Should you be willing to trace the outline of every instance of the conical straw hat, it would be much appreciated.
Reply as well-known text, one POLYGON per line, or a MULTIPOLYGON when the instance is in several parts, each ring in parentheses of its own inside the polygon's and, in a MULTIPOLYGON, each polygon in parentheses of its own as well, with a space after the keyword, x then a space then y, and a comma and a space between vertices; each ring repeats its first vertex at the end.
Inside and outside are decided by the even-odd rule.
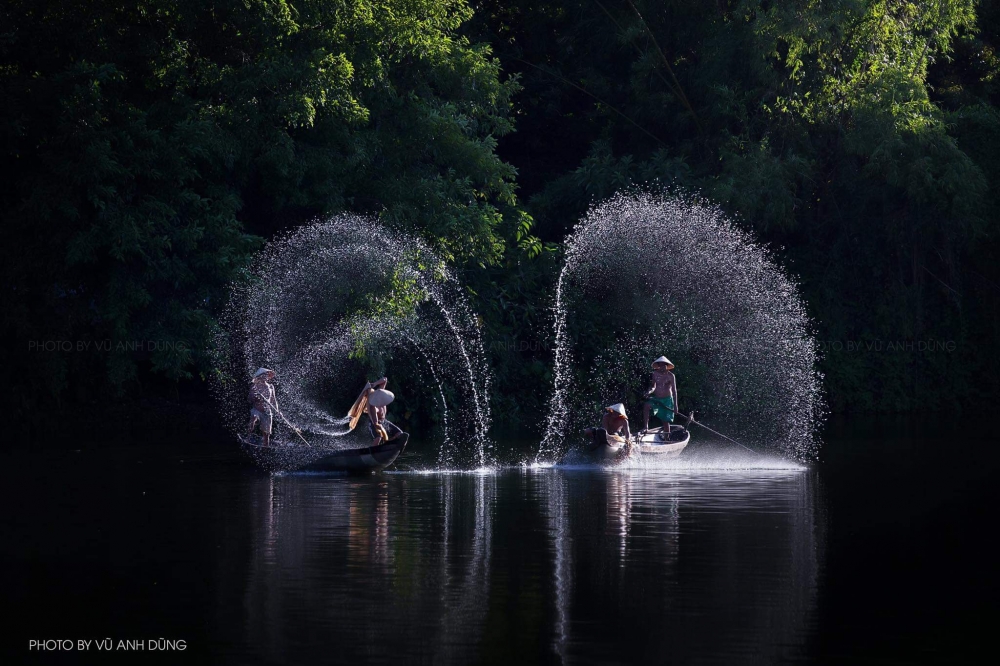
POLYGON ((369 404, 375 407, 384 407, 393 402, 395 395, 391 392, 384 389, 376 389, 369 394, 368 399, 369 404))
POLYGON ((666 369, 669 370, 674 369, 675 365, 664 356, 662 356, 652 361, 652 367, 654 367, 660 363, 665 363, 667 367, 666 369))
POLYGON ((615 413, 627 419, 628 418, 625 411, 624 405, 621 403, 617 403, 608 407, 605 409, 609 412, 615 413))

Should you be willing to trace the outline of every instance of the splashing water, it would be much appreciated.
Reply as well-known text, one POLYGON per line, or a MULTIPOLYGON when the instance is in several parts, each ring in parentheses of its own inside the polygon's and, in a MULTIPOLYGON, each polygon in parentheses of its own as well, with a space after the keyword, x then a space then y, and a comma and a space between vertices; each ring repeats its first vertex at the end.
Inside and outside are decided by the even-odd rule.
POLYGON ((538 460, 553 460, 566 450, 583 427, 599 423, 602 405, 625 402, 633 431, 642 428, 642 402, 649 387, 650 361, 663 354, 674 362, 682 408, 691 405, 702 416, 723 421, 734 438, 757 449, 800 460, 813 459, 818 451, 817 428, 823 417, 821 377, 815 369, 817 348, 798 289, 767 252, 731 223, 717 206, 664 194, 621 194, 591 209, 566 240, 566 259, 556 288, 554 389, 538 460))
POLYGON ((441 432, 440 465, 486 465, 492 461, 492 446, 487 437, 490 421, 488 398, 491 375, 485 361, 478 325, 453 274, 423 242, 364 217, 344 214, 305 227, 266 246, 244 278, 234 284, 218 343, 220 375, 216 386, 228 423, 239 434, 247 427, 247 383, 258 365, 275 370, 279 406, 290 422, 302 429, 309 443, 337 449, 367 444, 367 432, 349 437, 346 413, 367 380, 385 373, 397 398, 390 411, 404 418, 413 414, 426 432, 430 415, 441 432))

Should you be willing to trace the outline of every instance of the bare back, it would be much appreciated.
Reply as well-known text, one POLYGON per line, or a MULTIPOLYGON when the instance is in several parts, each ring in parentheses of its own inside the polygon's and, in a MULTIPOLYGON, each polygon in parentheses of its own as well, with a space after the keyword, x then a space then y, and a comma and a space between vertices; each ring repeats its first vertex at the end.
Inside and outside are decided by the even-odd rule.
POLYGON ((606 413, 602 418, 602 427, 610 434, 624 434, 627 438, 629 435, 628 420, 620 415, 606 413))

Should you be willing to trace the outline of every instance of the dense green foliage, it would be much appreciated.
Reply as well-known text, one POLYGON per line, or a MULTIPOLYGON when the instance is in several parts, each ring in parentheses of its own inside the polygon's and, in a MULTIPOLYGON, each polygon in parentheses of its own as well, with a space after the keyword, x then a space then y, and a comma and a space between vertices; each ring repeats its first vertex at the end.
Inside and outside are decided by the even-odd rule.
POLYGON ((671 183, 699 191, 722 204, 764 241, 782 249, 777 253, 800 280, 824 348, 828 395, 834 410, 921 410, 958 406, 985 408, 998 394, 998 313, 996 150, 1000 127, 995 95, 998 66, 993 47, 1000 28, 993 4, 968 1, 921 2, 848 0, 786 3, 739 1, 704 3, 628 0, 482 2, 476 27, 492 40, 501 62, 523 75, 517 132, 502 142, 499 153, 519 168, 519 181, 543 240, 558 240, 589 203, 634 182, 671 183))
POLYGON ((986 407, 1000 395, 1000 356, 991 349, 1000 332, 1000 269, 997 265, 998 97, 1000 14, 992 1, 691 2, 639 0, 316 0, 141 1, 136 3, 10 0, 0 10, 0 130, 3 167, 5 337, 12 341, 8 406, 27 416, 49 400, 87 400, 106 388, 127 392, 155 376, 182 382, 204 368, 204 350, 227 283, 261 241, 316 216, 339 210, 372 212, 422 235, 458 269, 474 295, 497 371, 497 417, 506 421, 547 390, 546 314, 555 265, 553 248, 590 203, 634 182, 663 182, 697 190, 721 203, 779 254, 799 277, 824 345, 828 392, 834 409, 924 410, 934 405, 986 407), (68 342, 74 351, 45 351, 40 344, 68 342), (112 346, 80 352, 80 342, 112 346))
POLYGON ((130 389, 145 367, 176 381, 198 369, 225 286, 260 240, 317 215, 345 209, 379 213, 400 225, 418 230, 450 260, 462 264, 497 264, 509 240, 515 248, 525 217, 514 208, 513 169, 495 156, 495 138, 513 129, 508 115, 515 82, 500 82, 499 65, 486 46, 472 44, 455 30, 471 13, 463 0, 226 1, 214 3, 155 0, 124 5, 116 2, 5 3, 0 23, 0 79, 4 172, 6 328, 21 352, 12 356, 16 403, 26 414, 42 399, 64 396, 67 390, 130 389), (51 340, 73 348, 45 351, 51 340), (79 341, 98 343, 80 354, 79 341))

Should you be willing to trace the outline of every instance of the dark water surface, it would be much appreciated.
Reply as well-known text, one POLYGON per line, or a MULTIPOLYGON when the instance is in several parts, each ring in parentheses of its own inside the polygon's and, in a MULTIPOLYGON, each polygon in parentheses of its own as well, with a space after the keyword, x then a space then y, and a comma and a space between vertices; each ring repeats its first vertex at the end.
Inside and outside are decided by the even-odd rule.
POLYGON ((268 476, 246 465, 235 448, 215 442, 96 451, 6 452, 3 476, 3 594, 8 617, 3 632, 4 663, 147 663, 296 664, 319 663, 764 663, 801 662, 949 663, 980 660, 998 619, 995 531, 998 455, 982 427, 954 426, 950 438, 911 423, 832 425, 818 465, 743 470, 723 448, 701 443, 671 468, 618 471, 575 469, 508 469, 493 473, 433 474, 399 471, 365 479, 304 475, 268 476), (146 640, 144 651, 29 651, 29 639, 146 640), (149 652, 150 639, 185 640, 185 652, 149 652))

